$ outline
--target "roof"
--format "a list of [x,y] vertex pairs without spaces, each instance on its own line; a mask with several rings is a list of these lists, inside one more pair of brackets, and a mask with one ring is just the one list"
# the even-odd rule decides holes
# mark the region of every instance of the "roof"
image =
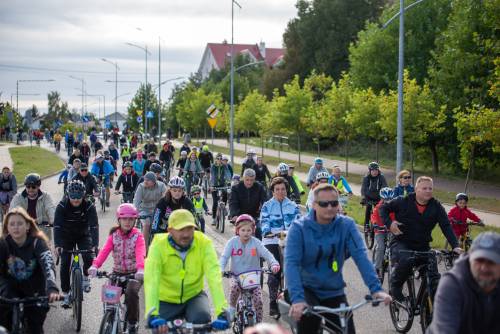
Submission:
[[104,121],[107,119],[108,119],[112,122],[115,121],[115,113],[116,115],[116,119],[120,121],[122,121],[126,120],[126,116],[118,112],[114,112],[110,114],[108,114],[104,117],[99,118],[99,121]]
[[[262,55],[257,44],[234,44],[234,53],[237,54],[241,53],[246,50],[258,61],[264,60],[268,66],[273,66],[277,61],[283,57],[285,49],[281,48],[265,48],[265,60]],[[208,43],[207,48],[211,50],[212,54],[219,69],[223,68],[225,64],[226,60],[230,60],[231,50],[231,44],[227,43]]]
[[266,57],[265,61],[268,66],[270,67],[274,65],[279,61],[283,59],[284,55],[285,49],[281,48],[266,48]]

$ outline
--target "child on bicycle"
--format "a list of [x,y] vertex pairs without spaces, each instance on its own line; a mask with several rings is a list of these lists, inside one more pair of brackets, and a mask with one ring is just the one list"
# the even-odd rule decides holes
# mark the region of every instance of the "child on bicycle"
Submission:
[[[221,270],[224,271],[229,259],[231,259],[230,270],[235,275],[250,271],[261,270],[261,258],[265,259],[270,266],[273,273],[279,272],[280,268],[279,264],[270,251],[265,248],[257,238],[253,237],[256,225],[254,220],[250,215],[242,214],[237,219],[235,225],[235,230],[236,236],[230,239],[226,244],[220,259]],[[256,286],[252,291],[252,303],[256,313],[256,322],[261,322],[263,317],[263,306],[262,295],[260,286]],[[232,319],[234,317],[236,306],[241,290],[236,279],[233,279],[231,283],[230,298],[230,306],[229,310]]]
[[[48,302],[59,300],[59,292],[56,284],[54,260],[48,245],[48,239],[38,228],[36,223],[23,208],[17,207],[10,210],[5,217],[0,240],[0,296],[6,298],[24,298],[38,296],[48,296]],[[49,308],[26,305],[24,311],[25,319],[20,319],[20,321],[26,320],[31,333],[43,333],[43,325]],[[12,329],[12,307],[4,306],[0,301],[0,326],[5,326],[10,332]]]
[[[383,273],[382,269],[385,251],[386,240],[388,233],[383,221],[379,214],[379,210],[382,205],[387,202],[394,198],[394,191],[388,187],[384,187],[379,192],[381,200],[377,204],[374,208],[371,215],[371,221],[374,227],[376,247],[375,254],[375,266],[377,274],[381,281]],[[394,220],[395,218],[394,213],[391,213],[391,219]]]
[[467,207],[468,201],[468,195],[464,193],[459,193],[456,195],[455,206],[450,209],[448,216],[457,239],[464,237],[467,231],[467,219],[472,221],[479,226],[484,226],[483,221]]
[[139,309],[139,291],[142,284],[144,273],[144,260],[146,252],[145,243],[143,236],[140,230],[134,227],[138,215],[138,211],[133,204],[127,203],[123,203],[117,209],[116,214],[118,225],[111,228],[110,233],[103,247],[89,269],[89,275],[94,278],[97,274],[97,270],[104,264],[110,252],[113,252],[114,265],[113,268],[113,273],[119,275],[124,275],[135,274],[134,279],[124,283],[121,287],[125,292],[125,304],[127,307],[127,313],[126,320],[128,323],[128,334],[134,334],[138,332]]
[[201,195],[201,187],[197,185],[193,185],[191,189],[192,202],[194,206],[195,211],[197,215],[198,221],[200,225],[201,230],[204,234],[205,230],[205,223],[204,214],[210,215],[210,212],[208,210],[208,206],[207,206],[205,198]]

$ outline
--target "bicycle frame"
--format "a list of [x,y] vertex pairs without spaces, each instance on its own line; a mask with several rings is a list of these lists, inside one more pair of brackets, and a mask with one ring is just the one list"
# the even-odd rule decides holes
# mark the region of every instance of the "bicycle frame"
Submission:
[[41,297],[15,298],[6,298],[0,297],[0,304],[12,305],[12,329],[11,334],[19,334],[24,333],[24,307],[27,306],[44,307],[48,306],[48,297],[43,296]]

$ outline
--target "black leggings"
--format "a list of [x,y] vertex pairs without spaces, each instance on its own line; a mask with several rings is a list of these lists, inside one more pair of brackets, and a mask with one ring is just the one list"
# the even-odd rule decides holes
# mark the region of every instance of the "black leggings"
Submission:
[[274,257],[278,262],[280,266],[280,271],[275,274],[269,274],[268,279],[269,296],[270,302],[275,302],[277,298],[281,281],[282,270],[281,268],[283,267],[281,259],[281,252],[279,244],[270,244],[264,246],[272,253]]

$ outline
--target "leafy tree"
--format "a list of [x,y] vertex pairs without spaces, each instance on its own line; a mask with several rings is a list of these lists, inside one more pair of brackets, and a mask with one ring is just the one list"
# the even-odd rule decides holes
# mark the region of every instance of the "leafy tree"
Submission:
[[191,88],[184,93],[182,100],[178,107],[177,121],[179,122],[180,126],[189,131],[199,131],[204,129],[207,123],[206,119],[207,117],[206,110],[212,103],[218,106],[222,105],[222,99],[219,93],[211,93],[207,94],[202,88],[197,89]]
[[48,102],[48,111],[46,117],[45,117],[43,126],[47,128],[52,128],[56,120],[62,121],[60,122],[65,123],[70,119],[70,113],[67,101],[61,101],[61,97],[59,92],[55,91],[50,91],[47,96]]
[[[149,111],[153,111],[153,118],[148,120],[148,132],[151,132],[151,129],[158,128],[158,101],[154,91],[150,83],[148,83],[147,87],[142,83],[135,95],[129,104],[127,111],[127,123],[131,129],[136,130],[144,126],[146,118],[146,112],[144,109],[146,95],[148,102],[148,107]],[[137,117],[140,115],[136,112],[139,110],[142,110],[142,124],[137,123]]]

